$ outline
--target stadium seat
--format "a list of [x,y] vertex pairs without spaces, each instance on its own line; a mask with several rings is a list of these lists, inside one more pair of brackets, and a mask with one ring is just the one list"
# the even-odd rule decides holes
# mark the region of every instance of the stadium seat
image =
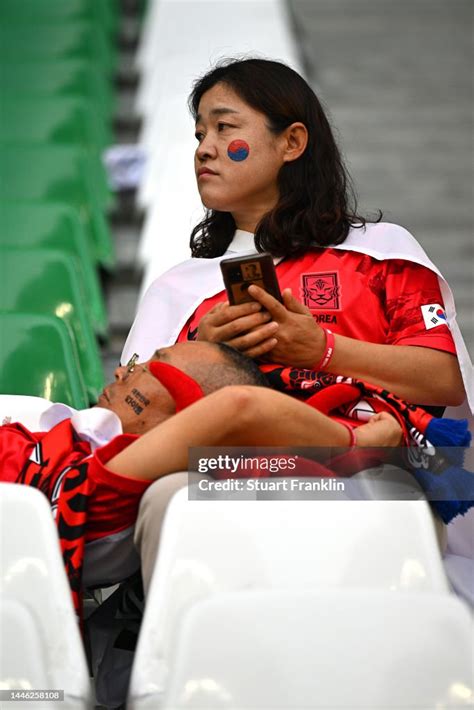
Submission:
[[85,147],[95,148],[97,155],[108,144],[112,142],[112,136],[95,116],[93,108],[87,100],[67,96],[53,97],[30,97],[22,95],[9,94],[2,99],[2,110],[3,120],[0,127],[0,140],[4,143],[12,142],[17,143],[62,143]]
[[66,710],[89,710],[92,700],[86,660],[59,547],[56,529],[47,500],[36,488],[0,482],[1,532],[0,577],[1,581],[0,620],[2,631],[0,645],[0,679],[2,690],[19,689],[64,690],[64,702],[17,703],[18,707],[53,707],[57,705]]
[[378,590],[338,590],[305,592],[243,592],[224,595],[198,604],[186,613],[172,648],[169,680],[162,704],[152,704],[153,697],[129,703],[129,710],[188,710],[202,708],[207,710],[271,708],[275,710],[291,710],[307,708],[326,710],[378,710],[389,707],[398,710],[445,708],[458,710],[471,706],[473,683],[472,671],[473,651],[469,612],[459,599],[445,595],[412,593],[397,594]]
[[465,599],[474,611],[474,508],[471,508],[465,515],[456,517],[448,526],[447,531],[448,543],[444,563],[450,582],[457,594]]
[[107,125],[110,121],[115,105],[113,92],[107,77],[103,76],[90,61],[70,59],[60,60],[48,60],[27,61],[3,62],[3,70],[0,76],[0,91],[3,98],[10,93],[25,94],[31,97],[40,96],[74,96],[89,99],[95,108],[97,120]]
[[173,497],[166,514],[155,571],[150,587],[131,680],[131,693],[133,697],[148,693],[150,688],[163,692],[176,631],[186,610],[205,598],[217,596],[229,591],[284,589],[297,590],[378,589],[393,593],[448,594],[449,589],[439,553],[428,505],[423,501],[324,500],[272,501],[189,500],[186,488]]
[[54,316],[25,313],[7,313],[0,311],[0,331],[2,335],[0,342],[0,392],[4,394],[20,394],[41,397],[54,402],[63,402],[78,409],[87,407],[89,402],[81,370],[76,346],[73,335],[68,325],[62,320]]
[[[36,160],[46,173],[45,182],[58,179],[53,172],[66,161],[70,164],[70,174],[75,170],[76,178],[80,176],[88,190],[93,189],[98,204],[104,212],[112,203],[113,197],[109,187],[106,171],[99,152],[92,146],[73,144],[39,143],[35,140],[26,138],[15,142],[3,137],[0,130],[0,149],[2,153],[2,158],[9,158],[8,148],[12,149],[19,157],[19,167],[27,160]],[[47,165],[52,165],[50,174],[47,173]],[[17,173],[9,176],[17,178]]]
[[1,145],[0,150],[0,169],[3,200],[23,200],[35,202],[63,202],[75,208],[88,235],[95,259],[101,264],[110,267],[114,260],[114,252],[110,234],[103,212],[106,206],[104,200],[106,187],[103,169],[97,170],[91,157],[87,158],[84,151],[79,148],[62,145],[40,145],[27,147],[20,145]]
[[75,209],[64,204],[56,203],[33,204],[24,202],[14,202],[8,203],[0,202],[0,250],[5,247],[15,247],[19,249],[54,249],[77,258],[80,262],[79,275],[83,280],[94,328],[98,335],[105,336],[108,325],[108,320],[102,291],[97,272],[84,230]]
[[32,431],[40,431],[40,419],[42,414],[51,404],[51,402],[41,397],[22,395],[16,395],[0,394],[0,425],[18,422],[22,424]]
[[116,49],[107,39],[102,28],[94,20],[86,19],[70,23],[62,22],[54,25],[46,19],[41,18],[30,23],[17,21],[13,18],[5,21],[0,30],[0,58],[4,61],[24,61],[52,59],[80,59],[92,62],[105,75],[111,75],[115,69],[117,60],[117,54]]
[[50,0],[46,3],[41,0],[23,0],[20,4],[15,0],[2,0],[0,7],[0,19],[2,23],[12,22],[30,24],[36,21],[47,22],[53,25],[73,24],[79,21],[92,21],[104,30],[108,37],[112,38],[116,33],[118,20],[118,4],[113,0],[71,0],[66,3],[61,0]]
[[88,299],[77,272],[79,264],[74,258],[55,250],[28,250],[1,248],[0,255],[6,272],[0,284],[2,310],[12,312],[31,312],[57,316],[68,324],[76,342],[80,365],[88,393],[91,402],[95,402],[104,385],[104,375],[99,350],[86,304]]

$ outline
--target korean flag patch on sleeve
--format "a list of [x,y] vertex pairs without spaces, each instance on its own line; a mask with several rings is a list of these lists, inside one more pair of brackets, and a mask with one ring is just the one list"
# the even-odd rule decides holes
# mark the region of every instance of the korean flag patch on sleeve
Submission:
[[433,304],[421,305],[421,310],[426,330],[429,330],[440,325],[447,325],[447,319],[445,311],[443,307],[439,304]]

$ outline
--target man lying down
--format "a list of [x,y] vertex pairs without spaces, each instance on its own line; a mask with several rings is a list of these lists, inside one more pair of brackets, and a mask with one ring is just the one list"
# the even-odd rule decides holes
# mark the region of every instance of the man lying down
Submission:
[[92,586],[95,582],[90,567],[100,567],[100,575],[108,574],[102,562],[112,562],[108,580],[96,577],[97,584],[122,580],[138,567],[138,558],[120,552],[120,545],[126,537],[131,552],[131,535],[141,496],[151,483],[162,476],[187,469],[189,447],[206,446],[350,446],[373,447],[396,446],[402,442],[403,420],[384,411],[378,412],[366,423],[357,427],[357,438],[351,424],[318,411],[314,396],[305,403],[266,387],[266,380],[252,361],[226,345],[203,342],[186,342],[158,350],[150,362],[117,368],[115,382],[104,389],[95,408],[75,413],[68,409],[65,417],[55,423],[54,404],[45,416],[51,418],[49,432],[32,433],[20,424],[7,424],[0,427],[0,480],[31,485],[40,489],[49,499],[56,519],[64,561],[76,607],[79,613],[84,547],[102,558],[101,565],[86,565],[85,585]]

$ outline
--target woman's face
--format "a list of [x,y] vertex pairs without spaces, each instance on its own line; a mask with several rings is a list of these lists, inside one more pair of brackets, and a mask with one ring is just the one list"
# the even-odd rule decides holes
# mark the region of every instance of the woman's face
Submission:
[[232,213],[238,227],[252,229],[261,217],[278,202],[277,178],[283,163],[283,141],[270,131],[265,115],[250,107],[231,89],[221,82],[206,92],[201,99],[196,124],[196,137],[199,143],[195,155],[195,167],[198,189],[203,203],[207,208]]

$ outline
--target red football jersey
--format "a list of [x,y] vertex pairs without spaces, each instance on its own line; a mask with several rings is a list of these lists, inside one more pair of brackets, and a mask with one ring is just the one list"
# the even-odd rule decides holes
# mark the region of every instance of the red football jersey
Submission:
[[[391,259],[380,261],[362,253],[337,249],[315,249],[302,257],[285,259],[276,266],[280,289],[291,288],[294,295],[310,309],[316,322],[331,329],[334,333],[371,343],[425,346],[455,354],[455,346],[448,326],[440,320],[439,325],[427,329],[421,307],[431,304],[443,304],[437,276],[425,267],[402,259]],[[226,292],[222,291],[214,297],[207,299],[197,308],[180,333],[178,342],[195,338],[200,319],[217,303],[226,300]]]

